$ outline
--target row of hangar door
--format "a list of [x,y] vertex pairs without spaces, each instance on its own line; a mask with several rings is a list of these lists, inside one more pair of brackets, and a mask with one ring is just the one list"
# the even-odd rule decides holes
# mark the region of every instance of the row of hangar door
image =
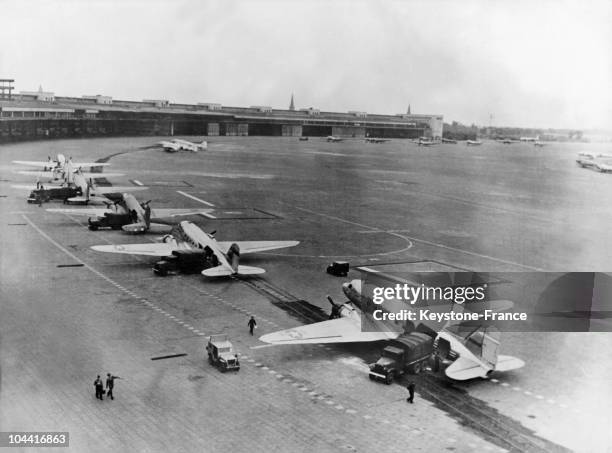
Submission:
[[207,123],[207,130],[206,132],[208,136],[217,136],[221,135],[230,136],[246,136],[250,135],[259,136],[282,136],[289,137],[312,136],[326,136],[331,135],[338,136],[363,138],[367,135],[364,127],[315,126],[289,125],[269,124],[229,123]]

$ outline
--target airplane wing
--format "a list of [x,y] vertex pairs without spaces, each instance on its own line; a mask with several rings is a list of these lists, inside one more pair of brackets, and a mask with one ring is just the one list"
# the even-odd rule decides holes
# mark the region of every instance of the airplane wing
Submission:
[[135,255],[139,255],[154,256],[158,257],[171,255],[173,250],[177,249],[176,245],[171,243],[146,243],[144,244],[134,244],[112,245],[104,245],[92,246],[91,249],[101,252],[126,254]]
[[57,165],[57,163],[56,162],[44,161],[27,161],[15,160],[11,163],[22,165],[37,167],[41,167],[45,168],[46,167],[53,167]]
[[152,218],[160,218],[180,216],[199,215],[205,216],[209,213],[213,211],[213,209],[165,209],[153,209],[151,215]]
[[263,342],[273,344],[308,344],[331,343],[362,342],[367,342],[392,339],[396,338],[401,334],[398,332],[361,332],[360,316],[356,314],[357,315],[344,317],[280,331],[264,335],[258,339]]
[[240,254],[254,253],[283,248],[293,247],[299,244],[299,241],[239,241],[235,242],[218,242],[219,247],[226,253],[232,244],[236,243],[240,249]]
[[97,216],[102,217],[108,213],[118,213],[114,210],[101,208],[84,208],[80,209],[76,208],[54,208],[45,210],[49,212],[60,213],[76,215],[93,216]]
[[[16,172],[16,173],[24,175],[52,178],[58,174],[51,171],[26,170],[21,170]],[[87,178],[117,177],[124,176],[124,174],[118,173],[101,173],[81,172],[82,175]]]
[[74,168],[85,167],[94,167],[107,166],[111,165],[110,163],[106,163],[92,162],[94,163],[86,162],[71,162],[71,164]]
[[[103,194],[112,193],[119,193],[146,190],[149,188],[145,186],[97,186],[96,184],[94,191],[95,192]],[[98,175],[104,175],[103,173]]]
[[452,379],[461,381],[480,377],[485,377],[488,370],[477,363],[465,357],[459,357],[445,370],[445,374]]

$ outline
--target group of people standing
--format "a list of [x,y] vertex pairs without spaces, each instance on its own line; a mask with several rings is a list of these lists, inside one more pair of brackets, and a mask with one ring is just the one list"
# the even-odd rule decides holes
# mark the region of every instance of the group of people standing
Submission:
[[[114,380],[121,378],[118,376],[114,376],[107,372],[106,387],[106,391],[107,397],[110,397],[110,399],[114,400],[113,390],[114,386]],[[104,399],[103,396],[105,393],[104,383],[99,374],[94,382],[96,398],[102,400]]]

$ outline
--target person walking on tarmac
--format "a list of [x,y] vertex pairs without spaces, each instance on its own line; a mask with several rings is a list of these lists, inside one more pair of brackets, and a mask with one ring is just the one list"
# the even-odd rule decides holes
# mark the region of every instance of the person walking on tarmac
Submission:
[[250,333],[250,335],[253,335],[253,331],[255,327],[256,329],[257,324],[254,318],[254,316],[251,316],[250,320],[248,322],[249,329]]
[[102,380],[101,381],[100,376],[99,374],[94,382],[96,397],[98,399],[103,400],[104,388]]
[[116,379],[120,379],[120,377],[118,376],[114,376],[109,373],[107,373],[106,385],[107,393],[107,397],[110,397],[113,401],[114,399],[113,392],[114,384],[114,380]]
[[407,387],[406,387],[409,393],[409,398],[407,398],[407,402],[408,402],[412,404],[413,403],[414,395],[415,385],[414,381],[410,381]]

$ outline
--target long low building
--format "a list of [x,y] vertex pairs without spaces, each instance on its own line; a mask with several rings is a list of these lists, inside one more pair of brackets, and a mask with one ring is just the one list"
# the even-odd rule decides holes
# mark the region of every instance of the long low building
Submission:
[[279,110],[267,106],[231,107],[215,103],[174,104],[164,99],[136,101],[113,100],[110,96],[59,97],[50,92],[23,92],[8,99],[0,100],[0,141],[8,141],[52,137],[139,135],[266,136],[317,136],[407,138],[427,137],[438,138],[442,137],[443,115],[406,114],[384,115],[355,111],[345,113],[321,111],[313,108],[294,110]]

